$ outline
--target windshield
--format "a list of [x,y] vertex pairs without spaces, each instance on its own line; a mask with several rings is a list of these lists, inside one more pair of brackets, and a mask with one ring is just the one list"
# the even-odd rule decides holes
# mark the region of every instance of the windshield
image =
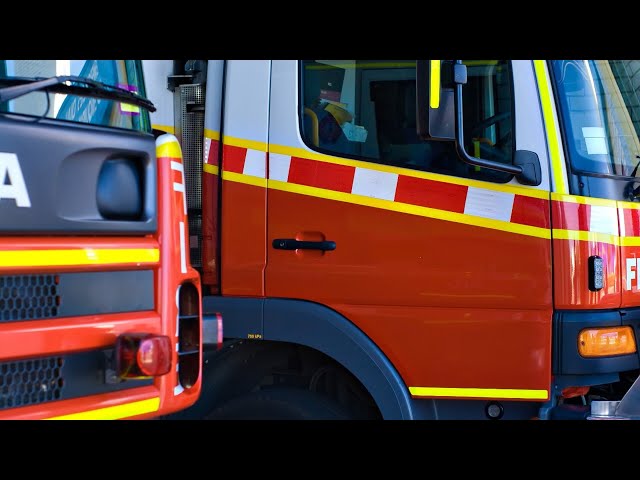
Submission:
[[[9,113],[111,127],[120,128],[150,133],[151,129],[148,111],[140,107],[113,100],[85,97],[69,94],[48,93],[43,91],[37,91],[0,104],[0,113]],[[0,60],[0,88],[8,86],[12,78],[45,78],[64,75],[74,75],[94,80],[130,91],[146,97],[143,80],[141,62],[136,60]]]
[[551,62],[557,101],[560,111],[569,159],[573,170],[588,173],[622,176],[636,176],[640,174],[640,169],[636,168],[640,159],[640,102],[638,96],[640,89],[640,60],[564,60]]

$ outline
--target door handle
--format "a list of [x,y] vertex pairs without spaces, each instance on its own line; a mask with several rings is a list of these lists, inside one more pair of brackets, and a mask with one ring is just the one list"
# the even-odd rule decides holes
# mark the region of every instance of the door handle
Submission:
[[301,241],[293,239],[274,239],[272,243],[273,248],[285,250],[308,249],[327,251],[331,251],[336,249],[336,243],[333,241]]

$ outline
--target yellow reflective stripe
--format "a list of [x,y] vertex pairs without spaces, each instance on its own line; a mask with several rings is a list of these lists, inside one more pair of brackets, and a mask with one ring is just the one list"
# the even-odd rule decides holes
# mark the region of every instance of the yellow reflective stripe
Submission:
[[430,108],[434,109],[438,109],[440,105],[440,88],[441,84],[440,71],[440,60],[430,60]]
[[252,185],[265,188],[267,187],[267,180],[264,178],[256,177],[227,171],[223,171],[222,178],[229,181],[246,184]]
[[568,193],[567,187],[565,183],[560,156],[560,145],[556,130],[556,123],[553,111],[553,107],[551,94],[545,71],[545,61],[541,60],[534,60],[534,64],[540,97],[544,120],[549,152],[551,159],[551,163],[554,179],[555,190],[559,193],[563,194]]
[[[605,243],[618,246],[620,243],[620,237],[615,235],[597,232],[581,231],[558,229],[552,229],[552,237],[555,239],[571,240],[595,242]],[[626,237],[630,239],[636,237]]]
[[155,248],[143,249],[104,249],[82,248],[84,249],[32,250],[0,250],[0,267],[56,266],[88,265],[107,264],[157,263],[159,259],[159,249]]
[[600,206],[617,207],[617,200],[612,200],[599,198],[578,196],[574,195],[559,194],[552,191],[551,196],[552,200],[567,202]]
[[618,207],[624,209],[640,209],[640,203],[621,201],[617,201]]
[[203,170],[204,172],[216,175],[220,174],[219,173],[219,167],[216,165],[207,164],[203,164]]
[[434,397],[456,397],[495,398],[522,399],[531,399],[546,400],[548,397],[548,390],[522,389],[504,389],[482,388],[451,388],[429,387],[409,387],[410,393],[415,396]]
[[152,128],[154,129],[163,131],[171,134],[175,134],[175,130],[173,126],[170,126],[158,124],[152,124]]
[[622,246],[628,247],[635,246],[640,246],[640,237],[620,237],[619,240],[619,245]]
[[204,129],[204,136],[207,138],[214,140],[219,140],[220,138],[220,132],[208,129]]
[[108,407],[82,412],[54,417],[49,418],[46,420],[112,420],[130,417],[154,412],[159,410],[160,402],[160,397],[149,399],[116,406]]
[[480,188],[487,190],[505,192],[535,198],[549,200],[549,192],[540,189],[526,188],[515,185],[494,184],[492,183],[450,176],[379,164],[364,161],[352,160],[323,154],[304,149],[302,148],[270,144],[269,149],[270,153],[273,153],[300,158],[320,161],[333,164],[347,166],[396,174],[408,177],[425,179],[443,183]]
[[[550,239],[550,233],[548,229],[512,223],[453,212],[369,197],[295,184],[273,180],[269,180],[269,188],[277,190],[333,200],[372,207],[431,218],[504,231],[524,235]],[[224,179],[227,172],[223,172]]]
[[250,140],[224,135],[223,140],[223,144],[227,145],[256,150],[267,152],[267,143],[258,141]]

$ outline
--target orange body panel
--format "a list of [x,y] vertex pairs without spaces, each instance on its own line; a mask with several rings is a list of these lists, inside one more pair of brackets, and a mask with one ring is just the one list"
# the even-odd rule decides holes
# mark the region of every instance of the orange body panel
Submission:
[[[305,299],[325,304],[341,312],[363,330],[392,360],[408,386],[547,389],[550,383],[552,297],[550,241],[546,239],[309,196],[269,189],[269,238],[293,238],[305,232],[316,232],[337,243],[336,250],[313,255],[303,252],[270,249],[266,276],[267,296]],[[549,224],[545,201],[541,202],[539,214]]]
[[206,153],[205,166],[202,176],[202,283],[210,287],[212,293],[219,293],[219,267],[217,258],[219,234],[218,230],[219,188],[219,177],[217,173],[219,168],[219,141],[212,139],[208,139],[208,149]]
[[386,354],[409,386],[472,388],[523,389],[548,390],[550,382],[551,360],[550,310],[533,310],[380,306],[331,305],[338,311],[358,325]]
[[[552,205],[552,213],[554,237],[561,236],[553,239],[554,258],[555,307],[559,309],[572,309],[579,310],[599,308],[617,308],[621,307],[620,257],[619,248],[615,243],[619,233],[617,219],[612,220],[612,234],[604,235],[594,232],[595,222],[592,218],[592,209],[598,207],[588,204],[553,200]],[[600,256],[604,262],[605,286],[600,291],[589,291],[588,262],[589,256]],[[561,234],[566,231],[575,232],[588,236],[588,240],[562,238]],[[615,201],[611,201],[611,213],[615,216]]]
[[[221,253],[222,270],[221,275],[222,291],[223,295],[252,296],[261,296],[265,295],[264,282],[264,270],[266,262],[267,200],[266,187],[227,181],[223,173],[222,193],[223,197],[222,206]],[[223,154],[223,164],[225,171],[238,174],[242,173],[245,161],[246,149],[224,145]]]
[[[622,294],[621,305],[623,308],[628,307],[637,307],[640,303],[640,285],[639,281],[640,273],[638,270],[638,259],[640,259],[640,244],[636,245],[626,245],[623,243],[620,247],[620,281]],[[627,237],[640,237],[640,209],[634,208],[618,208],[621,230]],[[635,265],[628,265],[629,260],[635,259]]]
[[[620,308],[621,292],[619,274],[619,255],[617,246],[601,242],[558,239],[553,239],[554,259],[555,307],[561,310],[582,310],[598,308]],[[605,288],[595,292],[589,290],[588,277],[588,258],[593,255],[600,256],[604,261]]]

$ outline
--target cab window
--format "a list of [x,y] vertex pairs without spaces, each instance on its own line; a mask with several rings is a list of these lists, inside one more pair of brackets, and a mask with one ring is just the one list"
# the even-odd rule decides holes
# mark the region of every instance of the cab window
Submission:
[[[512,177],[508,174],[472,166],[459,160],[453,142],[424,141],[418,136],[416,126],[416,60],[304,60],[300,62],[301,94],[300,128],[306,145],[322,153],[418,170],[505,183]],[[504,163],[512,163],[514,147],[513,98],[510,66],[507,60],[464,61],[468,69],[468,82],[463,88],[465,148],[474,156]]]

